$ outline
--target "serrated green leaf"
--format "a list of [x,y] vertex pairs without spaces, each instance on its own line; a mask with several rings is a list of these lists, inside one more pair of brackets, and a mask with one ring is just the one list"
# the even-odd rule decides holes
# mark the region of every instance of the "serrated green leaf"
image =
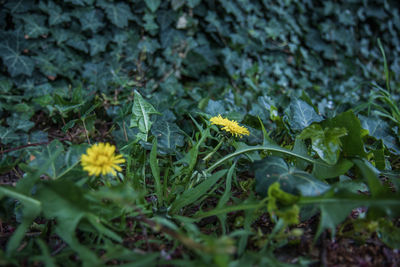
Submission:
[[345,128],[347,131],[347,135],[341,138],[343,155],[346,157],[366,157],[366,153],[364,149],[364,144],[362,140],[362,131],[361,124],[359,120],[355,115],[352,110],[350,110],[340,114],[333,118],[323,123],[324,127],[337,128]]
[[124,28],[124,27],[128,26],[128,21],[134,19],[134,15],[131,13],[131,9],[129,5],[125,3],[120,2],[118,3],[109,3],[105,1],[99,1],[99,5],[103,8],[105,13],[106,13],[108,19],[115,25],[120,28]]
[[288,165],[282,158],[276,157],[267,157],[265,159],[255,162],[253,168],[255,170],[256,184],[255,190],[259,194],[265,197],[267,194],[269,186],[275,182],[279,182],[282,189],[286,192],[291,194],[307,196],[315,196],[323,193],[329,189],[329,185],[315,178],[310,174],[306,172],[298,170],[293,167]]
[[36,4],[29,0],[17,0],[15,1],[7,1],[4,6],[9,9],[11,13],[23,13],[31,10],[34,9],[35,5]]
[[161,0],[145,0],[145,2],[147,6],[151,11],[151,12],[155,12],[157,10],[161,3]]
[[150,130],[152,125],[152,121],[150,119],[150,115],[152,114],[156,114],[161,115],[151,104],[144,100],[142,96],[138,93],[140,92],[135,91],[135,96],[133,105],[132,110],[132,115],[130,123],[130,127],[138,127],[140,131],[143,135],[144,141],[147,141],[147,137],[148,133]]
[[338,161],[340,153],[341,147],[340,137],[347,135],[347,132],[345,128],[328,128],[322,129],[321,125],[317,124],[313,124],[306,128],[302,131],[298,138],[303,139],[311,139],[312,143],[312,148],[323,160],[329,164],[334,165]]
[[98,9],[88,8],[87,9],[83,9],[76,13],[81,24],[83,30],[90,30],[94,33],[96,33],[105,25],[103,21],[104,15],[102,11]]
[[20,74],[31,76],[35,65],[34,61],[29,57],[22,54],[23,50],[27,48],[25,42],[25,40],[21,38],[19,30],[14,32],[8,33],[0,32],[0,56],[3,60],[4,65],[6,66],[11,76],[14,77]]
[[52,26],[60,24],[64,22],[69,22],[70,20],[70,14],[67,12],[63,11],[61,7],[52,1],[51,0],[46,3],[41,1],[39,4],[39,7],[41,10],[49,15],[48,22],[49,20],[49,25]]
[[104,37],[100,36],[96,36],[93,38],[88,40],[88,42],[90,46],[90,55],[92,56],[105,51],[108,43],[108,39]]
[[295,99],[293,100],[292,100],[287,111],[288,121],[292,129],[296,131],[300,131],[309,126],[313,123],[315,122],[319,122],[323,120],[321,116],[317,114],[313,108],[305,102],[299,99]]

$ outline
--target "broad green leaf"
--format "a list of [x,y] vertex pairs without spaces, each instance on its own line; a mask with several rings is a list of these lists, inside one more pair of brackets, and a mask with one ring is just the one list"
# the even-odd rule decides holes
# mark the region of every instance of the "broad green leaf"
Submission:
[[7,1],[4,6],[9,9],[11,13],[23,13],[31,10],[35,7],[35,3],[29,0],[20,0],[16,1]]
[[42,1],[39,3],[39,7],[41,10],[49,15],[48,22],[49,20],[49,25],[52,26],[60,24],[64,22],[69,22],[70,20],[70,14],[67,12],[63,11],[61,7],[53,2],[54,1],[49,1],[46,3]]
[[181,209],[193,203],[203,196],[207,194],[207,193],[218,181],[218,180],[226,174],[227,170],[221,170],[208,177],[202,182],[198,185],[185,191],[183,194],[179,195],[171,205],[171,212],[172,214],[179,211]]
[[34,122],[30,121],[29,120],[29,116],[23,116],[26,114],[22,114],[14,113],[12,115],[7,118],[7,124],[14,130],[21,130],[25,132],[28,132],[35,124]]
[[[81,155],[85,153],[86,147],[85,145],[76,145],[70,147],[67,152],[62,152],[62,154],[54,159],[46,170],[43,171],[43,174],[46,174],[53,179],[57,179],[65,175],[73,169],[78,165],[80,161]],[[54,140],[47,146],[42,149],[42,151],[34,153],[35,159],[29,163],[29,166],[38,169],[46,162],[52,157],[57,149],[62,149],[63,151],[63,146],[58,140]]]
[[151,12],[155,12],[157,10],[161,3],[161,0],[145,0],[145,2],[147,6],[151,11]]
[[128,21],[134,19],[134,15],[131,13],[131,9],[129,5],[125,3],[121,2],[117,3],[110,3],[104,0],[102,0],[97,3],[104,9],[104,11],[106,14],[108,19],[115,25],[120,28],[124,28],[124,27],[128,26]]
[[283,190],[288,193],[297,195],[299,194],[305,196],[315,196],[323,193],[329,189],[329,185],[313,177],[313,176],[306,172],[298,170],[294,167],[288,165],[282,158],[276,157],[268,157],[260,161],[255,162],[253,168],[255,172],[256,183],[255,188],[256,192],[262,196],[267,196],[269,186],[278,181]]
[[153,125],[151,129],[152,134],[157,137],[158,143],[158,148],[164,152],[169,153],[174,153],[177,147],[180,147],[184,145],[184,136],[182,133],[182,131],[175,123],[163,120],[157,120]]
[[287,111],[288,121],[292,129],[296,131],[300,131],[309,126],[313,123],[322,121],[324,119],[319,115],[317,114],[313,108],[305,102],[299,99],[295,99],[293,100],[292,100],[289,106]]
[[46,27],[45,22],[47,18],[46,17],[42,15],[31,14],[27,15],[25,14],[21,16],[21,19],[23,19],[25,23],[24,26],[24,34],[30,38],[36,38],[42,35],[47,35],[49,31],[50,30]]
[[312,143],[312,148],[321,158],[323,160],[329,164],[333,165],[336,164],[340,154],[340,145],[341,147],[340,137],[346,136],[347,132],[345,128],[328,128],[322,129],[321,125],[317,124],[313,124],[306,128],[302,131],[298,138],[303,139],[311,139]]
[[352,161],[341,157],[335,165],[332,165],[314,164],[313,168],[312,175],[319,179],[321,179],[334,178],[344,174],[354,165]]
[[[306,146],[302,140],[297,136],[292,150],[293,152],[304,156],[308,156],[308,151]],[[308,165],[309,164],[305,161],[301,159],[296,159],[295,165],[296,167],[297,168],[301,170],[305,170]],[[264,144],[265,142],[265,133],[264,135]]]
[[382,193],[383,193],[383,188],[381,183],[379,179],[379,171],[369,162],[365,159],[358,159],[356,158],[352,160],[359,169],[363,177],[362,177],[366,182],[368,186],[372,196],[376,196]]
[[103,91],[103,92],[107,91],[109,82],[111,81],[112,77],[110,71],[107,67],[105,62],[96,63],[88,62],[83,65],[84,69],[81,75],[85,78],[94,86],[95,90]]
[[35,199],[28,196],[20,193],[13,188],[0,187],[0,199],[5,196],[15,199],[21,202],[23,206],[23,211],[22,209],[23,216],[21,224],[18,227],[9,240],[7,244],[7,253],[13,253],[18,247],[22,239],[24,238],[25,234],[33,220],[40,214],[42,206],[40,202]]
[[97,33],[104,25],[103,21],[104,15],[101,10],[97,9],[87,8],[89,9],[83,9],[76,13],[81,24],[83,30],[90,30],[94,33]]
[[382,218],[379,222],[379,224],[377,232],[379,238],[388,246],[394,249],[400,249],[400,228],[397,227],[393,225],[393,223],[389,221]]
[[334,128],[345,128],[347,131],[347,135],[341,138],[343,155],[346,157],[366,157],[366,153],[364,149],[364,144],[362,140],[362,131],[361,124],[358,118],[354,114],[352,110],[350,110],[340,114],[333,118],[321,124],[325,127]]
[[147,137],[148,133],[150,130],[152,125],[152,121],[150,119],[150,115],[152,114],[156,114],[160,115],[152,105],[143,99],[143,97],[136,91],[134,92],[135,96],[133,105],[132,110],[132,115],[130,123],[130,127],[138,127],[141,133],[144,134],[144,141],[147,141]]
[[321,211],[321,217],[317,232],[315,239],[326,229],[330,229],[333,237],[335,234],[336,226],[347,218],[352,209],[359,207],[366,207],[373,210],[380,209],[384,215],[385,214],[392,218],[400,215],[400,198],[398,194],[388,193],[384,195],[374,197],[360,194],[358,193],[352,193],[343,188],[334,188],[321,196],[309,197],[301,197],[298,203],[301,205],[317,205]]
[[95,229],[101,234],[109,237],[118,242],[123,241],[120,237],[100,223],[100,218],[91,212],[91,206],[88,200],[85,196],[85,191],[68,180],[61,179],[44,184],[38,188],[37,199],[42,202],[44,216],[48,219],[56,219],[56,233],[75,250],[86,264],[98,264],[99,261],[96,255],[87,247],[79,243],[75,233],[79,223],[85,217]]
[[11,79],[4,76],[0,76],[0,91],[2,94],[5,93],[9,92],[11,89],[13,85],[13,83]]
[[368,134],[373,137],[379,140],[380,139],[384,142],[385,146],[390,150],[397,152],[395,153],[400,153],[400,148],[396,139],[391,133],[391,131],[390,127],[388,123],[382,119],[377,117],[367,117],[360,115],[357,116],[360,118],[361,124],[363,129],[368,130]]
[[7,68],[11,76],[14,77],[20,74],[31,76],[35,65],[34,61],[29,57],[22,54],[23,50],[27,48],[25,41],[20,35],[20,31],[16,31],[11,33],[0,32],[0,56],[3,60],[3,64],[8,67]]
[[20,136],[11,129],[10,127],[6,127],[0,126],[0,142],[3,144],[12,144],[17,142],[20,140]]
[[90,55],[92,56],[105,51],[108,43],[108,39],[104,37],[100,36],[96,36],[93,38],[88,40],[88,42],[90,46]]
[[56,233],[77,252],[85,263],[97,264],[99,263],[96,255],[88,248],[80,244],[76,236],[75,232],[78,226],[78,223],[85,217],[87,212],[89,212],[89,203],[84,197],[83,191],[72,183],[71,182],[59,180],[59,181],[42,185],[38,190],[36,197],[42,204],[44,216],[48,219],[56,219]]

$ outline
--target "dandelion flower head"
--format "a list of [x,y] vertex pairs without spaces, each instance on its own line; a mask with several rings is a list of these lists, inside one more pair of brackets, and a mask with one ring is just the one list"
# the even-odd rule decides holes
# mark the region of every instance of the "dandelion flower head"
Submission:
[[249,135],[249,133],[248,129],[244,127],[239,125],[236,121],[227,119],[228,118],[224,118],[220,115],[213,117],[210,120],[211,124],[222,126],[225,126],[221,129],[232,134],[233,135],[237,136],[242,137],[242,135]]
[[116,175],[116,171],[121,171],[122,169],[118,164],[125,162],[125,159],[120,155],[115,155],[115,151],[116,147],[107,143],[97,143],[87,149],[86,154],[81,155],[81,164],[84,170],[88,172],[90,176],[91,175],[99,176],[100,174],[104,175],[110,173],[114,176]]

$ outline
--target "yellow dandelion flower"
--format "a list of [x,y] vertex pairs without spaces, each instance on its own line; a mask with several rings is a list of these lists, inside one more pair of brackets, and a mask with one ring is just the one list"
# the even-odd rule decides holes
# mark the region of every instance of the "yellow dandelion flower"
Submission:
[[248,129],[242,126],[239,126],[239,125],[236,121],[227,119],[222,117],[223,116],[219,115],[216,117],[212,117],[210,120],[211,124],[222,126],[225,126],[221,129],[231,133],[231,134],[236,136],[242,137],[242,135],[249,135],[249,133]]
[[122,155],[115,155],[115,151],[116,147],[107,143],[97,143],[87,149],[86,154],[81,155],[81,164],[84,170],[88,172],[90,176],[91,175],[99,176],[100,174],[104,175],[110,173],[114,176],[116,175],[116,171],[121,171],[122,169],[118,164],[126,162],[122,157]]

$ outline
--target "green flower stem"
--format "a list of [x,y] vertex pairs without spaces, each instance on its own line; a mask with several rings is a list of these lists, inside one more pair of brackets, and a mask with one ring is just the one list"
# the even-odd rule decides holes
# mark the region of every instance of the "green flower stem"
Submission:
[[222,144],[226,139],[227,138],[223,137],[216,147],[208,154],[203,158],[203,161],[207,161],[221,146]]
[[257,146],[245,148],[234,152],[226,156],[219,160],[207,169],[206,168],[206,172],[210,172],[225,161],[233,157],[237,156],[241,154],[250,152],[254,151],[263,150],[282,153],[299,158],[314,164],[320,164],[326,166],[331,166],[330,165],[319,162],[310,157],[301,155],[291,151],[275,145],[271,146]]

